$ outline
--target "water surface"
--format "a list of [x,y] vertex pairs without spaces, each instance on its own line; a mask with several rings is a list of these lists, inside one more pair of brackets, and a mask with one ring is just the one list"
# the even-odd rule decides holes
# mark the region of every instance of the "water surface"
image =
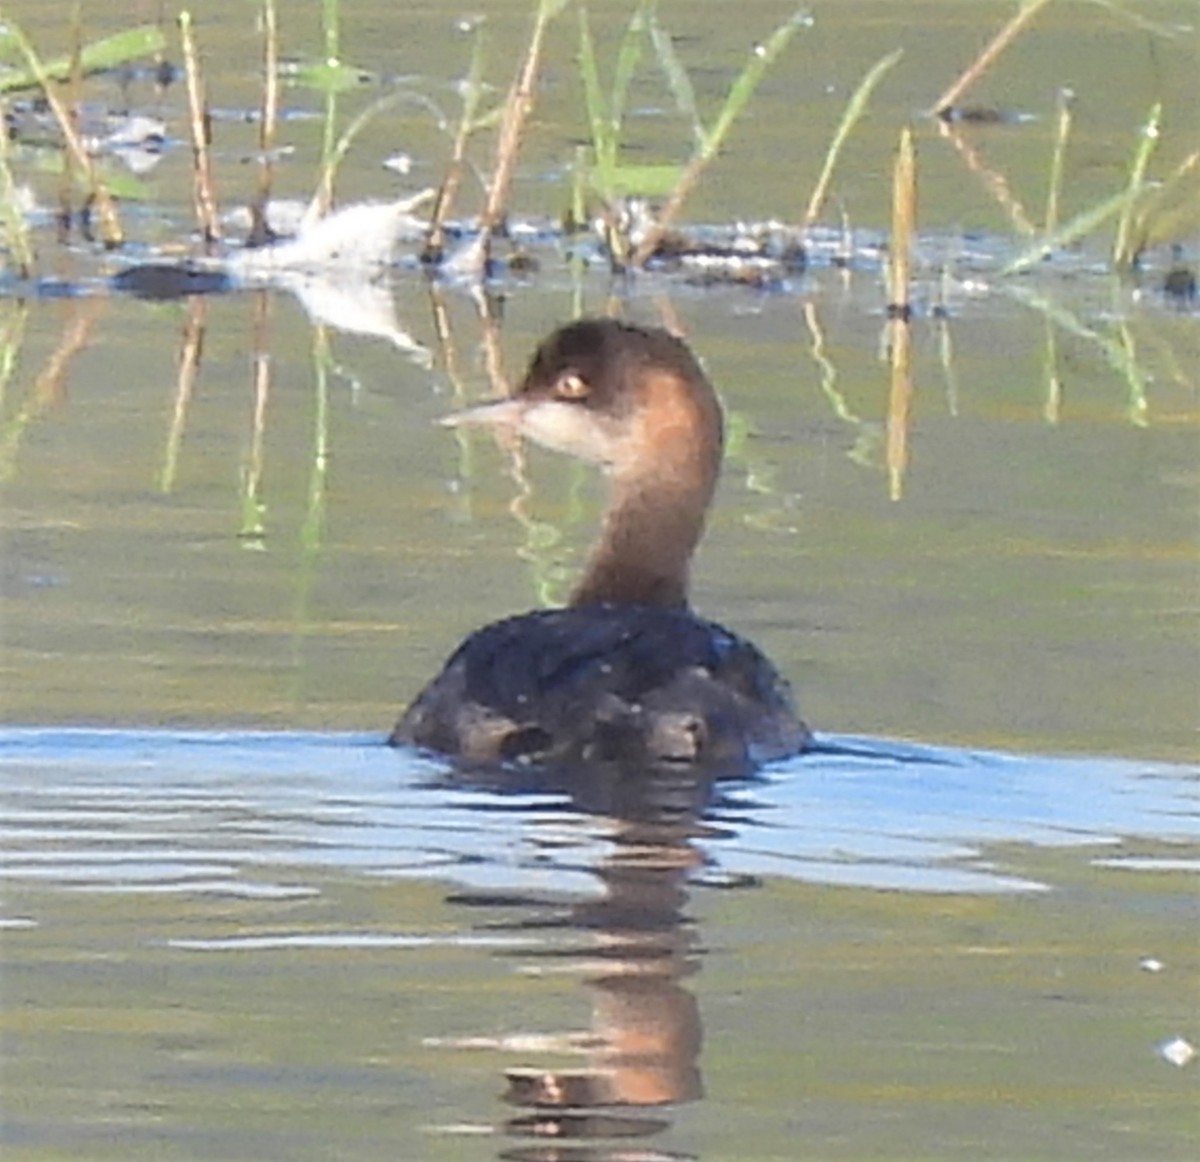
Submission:
[[[630,286],[570,265],[554,233],[536,235],[540,274],[497,284],[490,314],[463,287],[428,285],[407,253],[385,275],[157,305],[111,295],[106,277],[131,257],[56,245],[48,217],[34,238],[55,295],[0,298],[3,896],[4,1155],[15,1158],[847,1158],[1192,1158],[1196,1145],[1195,1076],[1197,952],[1200,428],[1197,314],[1156,294],[1162,252],[1139,287],[1108,279],[1102,250],[1086,246],[1015,282],[994,276],[1023,240],[977,166],[933,122],[916,117],[923,179],[920,300],[907,390],[881,359],[884,299],[878,265],[892,143],[1011,10],[1007,5],[823,4],[688,210],[698,223],[798,214],[849,90],[871,61],[900,45],[907,53],[853,144],[836,193],[861,242],[849,271],[818,261],[765,292],[654,276]],[[794,683],[823,749],[707,799],[685,782],[496,791],[380,743],[395,716],[465,632],[502,614],[562,599],[603,504],[601,482],[563,459],[436,427],[436,418],[516,377],[537,337],[566,317],[615,307],[628,318],[678,327],[706,362],[731,417],[724,484],[694,576],[697,607],[757,641]],[[1119,187],[1148,106],[1190,109],[1193,55],[1098,5],[1052,5],[978,97],[1033,117],[964,138],[1035,217],[1043,203],[1056,89],[1077,89],[1066,214]],[[444,6],[344,5],[343,52],[379,76],[342,103],[348,116],[400,75],[447,104],[467,53]],[[252,189],[258,54],[244,5],[210,4],[196,17],[218,109],[218,173],[224,202]],[[571,14],[553,30],[543,102],[517,177],[517,204],[540,229],[562,208],[563,176],[582,126]],[[437,180],[446,145],[426,114],[404,106],[366,131],[339,178],[342,198],[384,197]],[[756,37],[792,7],[662,4],[704,102],[716,102]],[[128,217],[137,247],[176,252],[192,226],[181,95],[132,84],[127,99],[168,116],[172,140]],[[318,97],[290,88],[281,195],[309,192],[319,144]],[[661,84],[636,85],[630,147],[636,157],[671,155],[689,139]],[[527,4],[485,3],[501,85],[527,26]],[[70,24],[69,5],[13,6],[41,44]],[[285,52],[313,55],[317,7],[285,13]],[[591,5],[598,40],[611,47],[626,5]],[[1140,14],[1169,25],[1195,19],[1191,4],[1139,5]],[[43,205],[54,205],[56,178],[19,153]],[[400,148],[415,160],[403,183],[378,162]],[[1186,148],[1172,121],[1161,145],[1164,172]],[[88,10],[89,32],[112,31],[126,12]],[[93,81],[90,97],[125,101],[114,81]]]
[[495,792],[380,746],[377,736],[9,729],[0,738],[0,771],[5,781],[6,1151],[22,1157],[233,1157],[626,1158],[631,1138],[652,1157],[929,1157],[958,1157],[980,1148],[1001,1157],[1189,1157],[1195,1123],[1193,1079],[1162,1053],[1193,1021],[1196,897],[1187,882],[1200,866],[1199,772],[1171,765],[1007,756],[830,737],[815,754],[722,789],[698,818],[683,781],[630,797],[606,816],[564,792]]

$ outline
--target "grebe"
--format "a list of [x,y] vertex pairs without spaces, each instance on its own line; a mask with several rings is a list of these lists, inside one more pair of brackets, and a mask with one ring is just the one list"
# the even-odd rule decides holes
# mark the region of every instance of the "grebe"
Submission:
[[789,686],[757,647],[689,611],[687,574],[719,476],[723,442],[723,416],[713,388],[686,345],[668,333],[604,319],[584,319],[562,327],[542,341],[515,396],[459,412],[443,422],[510,428],[544,446],[605,466],[613,486],[601,533],[566,608],[530,612],[495,622],[469,636],[400,718],[389,740],[393,745],[410,744],[477,764],[520,763],[558,768],[599,763],[696,769],[710,775],[743,774],[762,762],[799,753],[810,735],[794,710]]

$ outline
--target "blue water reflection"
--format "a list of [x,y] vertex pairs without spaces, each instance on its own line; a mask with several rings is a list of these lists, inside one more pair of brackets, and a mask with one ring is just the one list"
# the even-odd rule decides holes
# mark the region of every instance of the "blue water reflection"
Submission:
[[[595,871],[609,855],[621,825],[609,816],[584,811],[565,794],[546,789],[502,792],[448,780],[446,770],[426,758],[385,748],[374,734],[185,732],[25,728],[0,731],[0,777],[4,786],[3,869],[7,877],[88,890],[206,893],[269,897],[312,894],[302,869],[339,869],[366,876],[438,878],[480,890],[597,893]],[[1041,891],[1048,887],[1004,865],[993,845],[1103,845],[1104,866],[1156,867],[1139,845],[1200,841],[1200,767],[1123,760],[1024,756],[920,746],[874,739],[826,736],[819,751],[769,771],[755,781],[721,784],[694,831],[703,861],[693,878],[718,885],[777,875],[810,882],[933,892]]]

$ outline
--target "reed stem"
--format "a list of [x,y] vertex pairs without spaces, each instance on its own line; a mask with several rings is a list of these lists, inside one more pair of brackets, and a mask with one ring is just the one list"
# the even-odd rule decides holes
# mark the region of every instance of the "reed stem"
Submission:
[[546,30],[551,20],[565,5],[565,0],[540,0],[526,56],[508,93],[499,130],[493,171],[480,221],[479,248],[485,259],[490,253],[491,240],[502,219],[514,172],[524,126],[533,107],[535,87]]
[[882,78],[899,60],[903,54],[903,49],[898,49],[877,61],[860,82],[847,105],[825,156],[821,172],[812,192],[801,225],[806,232],[815,222],[826,200],[836,164],[846,140],[865,112],[871,94]]
[[248,244],[253,246],[268,243],[273,236],[267,216],[273,182],[273,159],[278,111],[278,26],[275,0],[263,0],[262,14],[263,24],[263,62],[264,84],[260,121],[258,181],[256,195],[252,208],[253,221]]
[[479,21],[472,29],[474,39],[467,74],[461,85],[462,107],[460,119],[454,135],[450,161],[437,192],[422,254],[422,261],[431,264],[439,263],[445,251],[445,226],[461,185],[466,163],[467,146],[471,135],[477,126],[477,113],[482,84],[485,38],[483,21]]
[[1043,229],[1046,234],[1053,234],[1058,227],[1061,191],[1066,149],[1072,125],[1072,109],[1074,101],[1074,92],[1068,88],[1061,88],[1056,96],[1056,114],[1054,147],[1052,156]]
[[198,224],[206,248],[210,247],[221,238],[212,174],[210,149],[211,127],[204,86],[194,42],[190,11],[181,11],[178,18],[185,69],[189,111],[189,125],[193,155],[193,199]]
[[982,76],[1033,19],[1041,9],[1047,6],[1052,0],[1024,0],[1018,11],[983,50],[976,59],[938,99],[932,106],[932,113],[942,116],[957,103],[962,94]]
[[100,238],[106,249],[115,249],[122,245],[124,237],[115,203],[99,174],[79,135],[72,116],[60,94],[58,85],[45,68],[33,47],[19,27],[10,21],[5,24],[9,35],[25,60],[30,74],[42,89],[47,103],[63,135],[67,154],[76,168],[87,176],[90,203],[94,208],[100,223]]
[[893,172],[892,227],[887,267],[888,295],[888,313],[890,317],[907,322],[911,315],[910,288],[912,250],[916,224],[916,184],[915,151],[911,129],[906,127],[902,130]]
[[1161,102],[1154,105],[1142,130],[1140,140],[1131,165],[1127,187],[1130,197],[1121,210],[1113,250],[1113,264],[1119,270],[1130,270],[1135,266],[1140,255],[1140,247],[1133,244],[1135,213],[1139,200],[1138,196],[1145,187],[1145,179],[1150,160],[1157,147],[1160,138],[1163,107]]

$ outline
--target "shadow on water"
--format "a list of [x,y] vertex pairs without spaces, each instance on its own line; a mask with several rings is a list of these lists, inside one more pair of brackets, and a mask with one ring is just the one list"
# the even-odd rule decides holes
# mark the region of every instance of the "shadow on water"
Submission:
[[[1024,870],[1031,849],[1084,850],[1093,864],[1151,875],[1200,867],[1200,769],[1168,764],[1034,757],[923,747],[865,738],[824,737],[814,752],[753,779],[703,787],[682,776],[620,776],[582,788],[544,780],[481,783],[363,735],[13,729],[0,733],[0,772],[5,782],[4,871],[10,894],[4,922],[14,957],[9,990],[17,996],[38,993],[20,944],[54,939],[55,904],[74,895],[131,900],[130,921],[108,906],[82,923],[72,942],[82,952],[96,941],[95,924],[118,925],[122,960],[107,971],[116,983],[146,954],[182,983],[194,958],[207,958],[245,982],[223,1000],[237,1012],[241,987],[249,987],[265,1015],[298,989],[301,1010],[322,1004],[317,966],[324,955],[383,958],[380,988],[389,1010],[430,1003],[430,982],[409,980],[399,959],[450,948],[484,974],[482,958],[498,957],[532,987],[526,999],[481,983],[467,1026],[433,1007],[404,1026],[409,1070],[441,1073],[449,1060],[487,1058],[510,1114],[433,1102],[422,1118],[429,1142],[486,1137],[505,1160],[627,1159],[631,1143],[669,1137],[683,1110],[705,1097],[705,1010],[736,1000],[702,987],[705,965],[730,939],[727,921],[705,923],[693,905],[733,891],[748,915],[758,894],[782,882],[952,898],[1041,897],[1062,885]],[[301,913],[348,876],[361,886],[431,884],[442,898],[434,922],[354,923],[361,909],[343,904],[318,916]],[[98,1131],[79,1115],[70,1133],[38,1119],[36,1102],[22,1097],[5,1132],[11,1144],[88,1143]],[[163,1063],[153,1089],[166,1111],[196,1080],[186,1040],[154,1053]],[[553,1032],[538,1028],[539,1014],[557,1012],[564,980],[586,998],[586,1027]],[[26,1029],[8,1079],[23,1095],[39,1055],[36,1038]],[[219,1043],[202,1054],[210,1073],[237,1087],[238,1054]],[[293,980],[261,995],[253,983],[282,961]],[[156,1124],[160,1142],[189,1131],[168,1112]],[[162,918],[143,916],[138,900],[177,900]],[[220,900],[283,909],[265,921]],[[173,1004],[212,1010],[183,985]],[[266,1148],[263,1140],[233,1136],[221,1148]],[[343,1000],[340,1019],[353,1024],[356,998]],[[125,1125],[122,1143],[139,1143],[137,1126]],[[754,996],[753,976],[736,990]],[[255,1053],[272,1052],[254,1033]]]

